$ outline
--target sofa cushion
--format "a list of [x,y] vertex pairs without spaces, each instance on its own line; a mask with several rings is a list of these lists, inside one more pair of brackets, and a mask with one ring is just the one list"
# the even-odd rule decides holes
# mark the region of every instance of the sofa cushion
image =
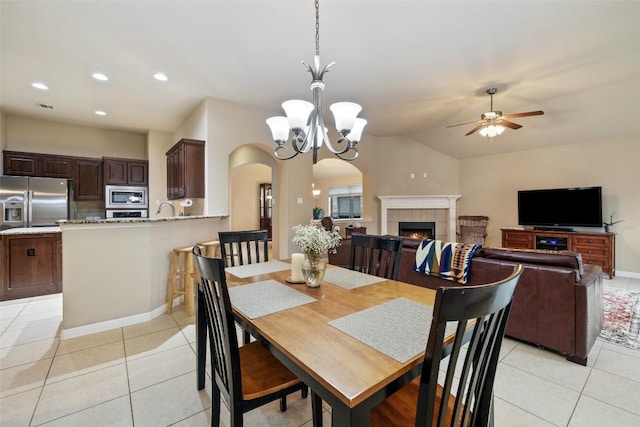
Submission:
[[529,263],[541,265],[564,267],[576,270],[576,282],[578,282],[584,274],[584,267],[580,253],[569,251],[557,251],[545,250],[493,248],[483,247],[481,256],[486,258],[521,263]]
[[446,280],[455,281],[462,284],[466,284],[468,279],[470,261],[476,251],[481,246],[476,244],[466,244],[427,239],[422,241],[416,251],[414,269],[417,271],[439,277]]

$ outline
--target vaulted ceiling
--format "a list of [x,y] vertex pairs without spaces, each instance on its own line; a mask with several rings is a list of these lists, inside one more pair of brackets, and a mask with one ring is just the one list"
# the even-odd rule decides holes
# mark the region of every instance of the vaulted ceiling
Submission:
[[[320,54],[322,63],[337,62],[325,76],[324,107],[342,99],[360,103],[369,125],[364,133],[377,136],[404,136],[454,157],[461,158],[562,144],[639,138],[637,122],[640,94],[640,1],[403,1],[321,0],[320,5]],[[266,116],[283,114],[279,105],[288,98],[310,99],[309,76],[300,61],[312,61],[315,49],[313,0],[203,1],[21,1],[0,2],[1,74],[0,108],[6,113],[79,124],[143,132],[152,129],[173,132],[206,96],[265,109]],[[508,113],[544,109],[545,115],[514,120],[523,126],[490,140],[477,135],[463,136],[474,125],[446,128],[449,124],[476,120],[489,109],[488,87],[498,87],[493,108]],[[99,70],[110,77],[108,82],[95,81],[90,75]],[[33,81],[45,82],[50,88],[45,92],[30,86]],[[151,76],[160,70],[169,78],[161,83]],[[38,108],[33,104],[54,105],[54,110]],[[106,111],[107,116],[95,116],[97,109]],[[265,139],[270,136],[265,124]]]

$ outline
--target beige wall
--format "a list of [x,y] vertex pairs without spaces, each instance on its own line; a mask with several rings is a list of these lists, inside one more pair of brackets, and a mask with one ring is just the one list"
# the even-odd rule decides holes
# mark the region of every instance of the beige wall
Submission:
[[[276,198],[277,225],[274,223],[274,253],[282,257],[298,250],[291,243],[291,229],[294,225],[307,223],[315,203],[310,191],[313,180],[311,154],[303,155],[287,161],[275,160],[272,155],[274,146],[264,119],[271,115],[269,111],[240,105],[211,98],[207,98],[185,121],[183,125],[174,133],[174,141],[186,137],[206,140],[206,204],[205,213],[209,215],[229,215],[229,159],[232,152],[242,146],[254,146],[264,150],[274,160],[274,191]],[[365,135],[359,145],[361,155],[352,164],[363,173],[363,213],[372,219],[372,223],[367,224],[368,231],[375,234],[380,228],[379,219],[380,203],[376,196],[395,194],[458,194],[458,160],[405,138],[384,137],[380,138]],[[334,156],[324,148],[319,154],[320,159]],[[407,171],[415,171],[416,178],[411,179]],[[428,173],[428,178],[421,178],[424,172]],[[283,243],[277,251],[278,243]]]
[[243,230],[260,229],[259,215],[260,211],[259,186],[262,183],[271,183],[272,173],[271,168],[265,165],[252,163],[241,165],[231,170],[230,189],[230,228],[233,230]]
[[119,157],[137,159],[147,159],[146,135],[142,133],[137,133],[59,123],[22,117],[6,115],[6,150],[21,151],[87,157]]
[[619,272],[640,272],[640,229],[638,222],[640,207],[640,169],[637,164],[640,157],[640,143],[636,141],[604,141],[573,145],[569,145],[460,160],[460,189],[462,196],[458,205],[460,215],[486,215],[490,217],[487,241],[487,246],[501,246],[500,227],[517,226],[517,190],[585,186],[603,186],[603,215],[606,219],[612,212],[616,212],[616,218],[626,221],[616,225],[616,267]]
[[[148,171],[149,179],[149,217],[155,217],[157,208],[161,202],[167,200],[167,189],[166,185],[167,177],[166,156],[165,154],[175,143],[172,133],[150,130],[147,136],[148,157],[149,163]],[[177,214],[183,209],[176,203]]]
[[[379,231],[380,195],[417,195],[462,194],[458,204],[459,214],[481,214],[490,216],[488,245],[500,246],[500,227],[517,225],[516,193],[517,189],[594,185],[603,186],[604,217],[615,211],[616,217],[626,221],[617,225],[617,270],[640,274],[640,229],[636,226],[640,200],[637,184],[640,180],[637,161],[640,157],[640,144],[636,141],[595,141],[591,143],[551,147],[528,151],[458,160],[403,137],[376,137],[365,135],[359,145],[360,157],[352,163],[362,172],[364,213],[373,219],[367,230],[375,234]],[[76,155],[149,158],[150,166],[152,212],[155,201],[166,198],[165,151],[182,137],[206,140],[206,204],[203,208],[208,215],[229,215],[229,159],[232,152],[240,147],[254,145],[273,161],[274,193],[278,196],[275,208],[279,210],[276,240],[286,241],[279,256],[284,256],[296,250],[290,243],[291,226],[306,222],[316,202],[311,196],[312,166],[310,154],[287,161],[274,160],[272,152],[274,146],[264,121],[270,112],[207,98],[171,137],[159,132],[150,132],[148,137],[131,133],[67,125],[6,115],[0,122],[0,136],[5,135],[5,149]],[[323,148],[319,158],[334,157]]]

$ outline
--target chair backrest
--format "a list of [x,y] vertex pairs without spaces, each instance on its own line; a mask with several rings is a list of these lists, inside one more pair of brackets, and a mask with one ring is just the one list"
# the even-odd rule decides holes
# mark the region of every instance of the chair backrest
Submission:
[[[421,374],[416,419],[416,426],[483,426],[492,425],[493,409],[493,387],[499,354],[515,288],[523,269],[522,265],[517,265],[510,276],[500,281],[484,285],[451,287],[442,287],[437,290],[432,322]],[[456,327],[456,334],[452,344],[445,342],[447,322],[452,322]],[[446,363],[446,375],[440,375],[441,385],[438,385],[438,376],[442,366]],[[466,345],[466,352],[461,348]]]
[[221,255],[227,267],[232,266],[250,264],[268,261],[268,230],[251,230],[249,231],[236,231],[218,232],[219,236]]
[[235,325],[225,275],[225,265],[222,259],[205,257],[198,246],[194,246],[193,250],[194,260],[201,279],[198,284],[198,316],[205,316],[210,347],[212,375],[226,402],[231,406],[239,410],[242,404],[242,392],[239,351]]
[[328,216],[326,216],[321,219],[321,223],[325,230],[327,231],[331,231],[333,230],[334,224],[332,218]]
[[397,280],[399,272],[401,252],[403,238],[395,236],[386,236],[372,235],[357,233],[351,233],[351,240],[350,269],[389,279]]
[[464,243],[484,245],[485,239],[487,235],[486,232],[487,223],[489,218],[486,216],[458,216],[458,222],[459,230],[457,239],[460,243]]

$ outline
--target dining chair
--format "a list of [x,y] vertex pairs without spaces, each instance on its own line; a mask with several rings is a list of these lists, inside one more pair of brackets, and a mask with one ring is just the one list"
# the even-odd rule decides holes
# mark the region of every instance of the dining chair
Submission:
[[[401,426],[473,426],[493,426],[493,389],[498,359],[514,292],[523,269],[522,265],[517,265],[508,277],[497,282],[482,285],[451,287],[442,287],[437,290],[428,340],[420,376],[390,396],[371,411],[371,425],[376,427]],[[452,343],[447,342],[445,331],[448,323],[455,325],[455,336]]]
[[234,231],[218,232],[222,257],[227,267],[238,265],[243,265],[268,261],[268,230],[250,230],[248,231]]
[[395,236],[383,236],[358,233],[351,233],[351,248],[349,269],[389,279],[397,280],[399,272],[401,253],[403,238]]
[[[230,414],[230,425],[234,427],[243,426],[243,414],[267,403],[280,399],[280,411],[286,411],[286,396],[301,389],[303,399],[308,396],[308,387],[270,353],[266,346],[257,340],[242,346],[238,345],[236,330],[225,274],[225,265],[223,259],[203,257],[200,247],[194,246],[192,254],[200,277],[198,285],[197,314],[197,388],[201,391],[205,386],[206,342],[208,337],[211,360],[212,392],[212,426],[220,426],[220,397],[224,399],[228,406]],[[315,426],[319,425],[316,419],[316,414],[321,414],[316,405],[322,405],[319,399],[314,393],[312,403]]]
[[[268,230],[250,230],[248,231],[235,231],[219,232],[220,250],[222,259],[224,260],[226,267],[264,262],[268,261]],[[243,335],[243,341],[245,344],[250,342],[250,335],[246,330]]]
[[489,217],[485,216],[458,216],[458,225],[457,240],[461,243],[466,243],[484,245],[487,234],[486,229]]

